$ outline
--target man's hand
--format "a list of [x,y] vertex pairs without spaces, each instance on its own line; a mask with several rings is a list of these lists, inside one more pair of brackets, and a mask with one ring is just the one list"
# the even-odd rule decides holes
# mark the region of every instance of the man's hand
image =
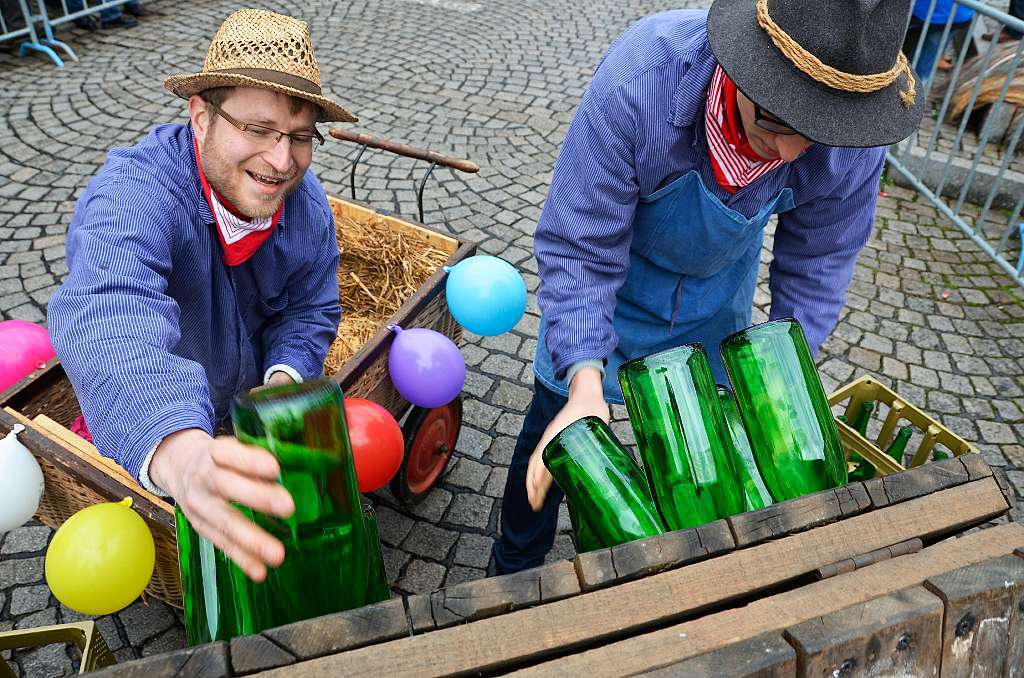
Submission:
[[547,427],[529,462],[526,478],[528,499],[532,509],[536,512],[542,509],[546,496],[553,482],[553,478],[543,463],[542,452],[548,444],[559,432],[572,423],[587,416],[596,416],[607,422],[611,419],[608,403],[604,399],[601,372],[594,368],[585,368],[577,372],[570,385],[568,401]]
[[276,386],[294,384],[295,382],[291,376],[284,372],[280,371],[274,371],[271,375],[267,383],[250,389],[252,392],[261,390],[267,388]]
[[286,518],[294,512],[294,503],[287,490],[277,482],[280,471],[278,462],[269,452],[258,447],[243,444],[233,437],[211,438],[204,430],[186,429],[165,437],[153,455],[149,471],[151,480],[174,498],[198,533],[209,540],[229,557],[255,582],[265,579],[267,566],[276,567],[284,561],[284,545],[231,506],[229,502],[237,502],[265,514]]

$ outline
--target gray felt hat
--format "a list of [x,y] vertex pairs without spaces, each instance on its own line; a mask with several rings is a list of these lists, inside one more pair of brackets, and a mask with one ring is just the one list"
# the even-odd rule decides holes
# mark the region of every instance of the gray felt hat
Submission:
[[925,100],[922,88],[900,51],[909,21],[910,0],[715,0],[708,15],[709,45],[722,68],[747,97],[813,142],[836,146],[864,147],[888,145],[908,137],[921,121]]

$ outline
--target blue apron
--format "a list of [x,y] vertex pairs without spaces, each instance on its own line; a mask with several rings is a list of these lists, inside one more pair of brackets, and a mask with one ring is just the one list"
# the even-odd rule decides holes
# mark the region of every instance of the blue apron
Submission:
[[[717,383],[728,383],[719,352],[720,342],[727,336],[749,326],[765,225],[773,214],[794,208],[792,190],[786,187],[751,218],[729,208],[708,190],[695,169],[649,195],[640,197],[635,213],[628,274],[618,294],[613,323],[620,342],[607,361],[603,391],[607,402],[624,403],[616,374],[623,362],[688,343],[701,342],[708,353]],[[555,378],[542,318],[534,365],[537,378],[548,388],[564,396],[568,394],[566,381]]]

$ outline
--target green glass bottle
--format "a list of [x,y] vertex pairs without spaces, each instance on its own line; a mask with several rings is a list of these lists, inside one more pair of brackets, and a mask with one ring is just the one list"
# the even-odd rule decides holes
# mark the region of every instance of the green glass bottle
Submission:
[[901,426],[893,441],[886,450],[886,453],[898,463],[902,465],[907,444],[913,433],[913,427],[909,426]]
[[584,553],[602,548],[604,547],[592,529],[586,521],[578,512],[571,503],[567,501],[567,506],[573,530],[573,539],[575,547],[577,553]]
[[567,426],[546,446],[542,454],[544,463],[580,517],[584,519],[601,545],[607,547],[663,533],[664,528],[641,471],[634,460],[603,421],[596,417],[585,417]]
[[739,473],[744,492],[746,511],[758,510],[773,503],[772,497],[764,485],[737,408],[735,398],[731,390],[724,386],[718,384],[717,389],[729,431],[732,449],[735,453],[734,465]]
[[932,457],[933,461],[939,461],[951,458],[949,454],[941,450],[938,450],[933,453]]
[[253,582],[222,553],[197,534],[179,509],[176,515],[179,556],[188,642],[193,645],[255,633],[270,627],[365,605],[386,598],[386,580],[381,586],[380,549],[372,551],[358,490],[342,405],[341,389],[333,382],[322,380],[265,389],[237,396],[231,410],[235,431],[240,441],[265,448],[276,457],[280,465],[280,483],[291,493],[296,510],[287,520],[261,514],[237,503],[234,508],[285,544],[285,559],[281,566],[269,569],[263,583]]
[[866,439],[868,434],[868,427],[874,408],[874,402],[869,400],[861,403],[860,407],[858,411],[852,426],[860,435]]
[[363,517],[366,530],[366,548],[370,562],[368,570],[368,603],[389,599],[391,594],[384,565],[383,552],[380,540],[378,519],[373,504],[363,503]]
[[848,482],[866,481],[875,477],[876,469],[866,459],[860,458],[860,460],[852,471],[849,472],[848,478]]
[[764,482],[776,502],[847,484],[846,460],[833,416],[802,329],[796,319],[783,319],[757,325],[728,337],[722,342],[721,353],[735,393],[739,410]]
[[744,493],[730,454],[729,435],[706,353],[700,344],[690,344],[626,362],[619,368],[618,378],[649,484],[666,526],[672,531],[697,526],[744,511]]

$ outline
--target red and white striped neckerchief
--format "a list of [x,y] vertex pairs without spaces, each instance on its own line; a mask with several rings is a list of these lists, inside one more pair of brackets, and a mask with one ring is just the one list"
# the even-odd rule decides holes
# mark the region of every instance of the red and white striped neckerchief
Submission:
[[756,154],[750,146],[743,131],[737,105],[737,89],[720,66],[716,66],[709,88],[705,110],[705,126],[709,153],[716,180],[723,189],[732,194],[784,163],[782,159],[768,161]]
[[203,172],[199,156],[198,142],[194,140],[195,156],[203,194],[212,211],[223,252],[223,260],[227,266],[236,266],[248,260],[271,235],[281,216],[283,209],[283,203],[272,217],[257,219],[251,219],[244,216],[232,205],[213,190]]

